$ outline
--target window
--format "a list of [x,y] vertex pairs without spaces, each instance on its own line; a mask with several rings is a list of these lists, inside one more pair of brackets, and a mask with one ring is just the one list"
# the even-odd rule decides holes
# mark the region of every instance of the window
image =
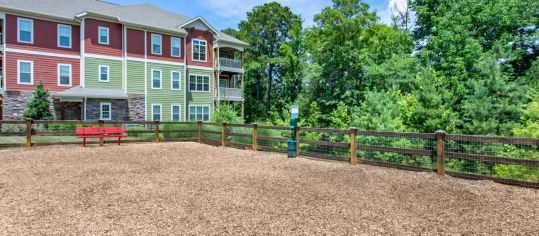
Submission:
[[99,68],[99,81],[102,82],[108,82],[110,81],[109,72],[109,66],[105,65],[100,65]]
[[161,79],[162,79],[161,75],[161,71],[159,70],[152,70],[152,89],[161,89]]
[[194,39],[193,42],[192,50],[193,56],[192,60],[195,61],[207,62],[206,61],[206,41],[202,40],[198,40]]
[[209,76],[199,75],[190,75],[189,80],[189,90],[192,91],[197,91],[208,92],[209,90]]
[[103,44],[108,45],[109,43],[109,28],[103,27],[98,27],[98,30],[99,44]]
[[152,120],[155,121],[160,121],[161,119],[161,104],[152,104]]
[[189,117],[191,121],[208,121],[210,120],[209,105],[203,106],[195,105],[197,106],[190,106],[189,109]]
[[67,48],[71,48],[72,46],[72,30],[71,26],[67,25],[63,25],[59,24],[58,27],[58,47]]
[[161,55],[162,53],[162,36],[157,34],[152,34],[151,40],[152,42],[152,54]]
[[172,73],[171,71],[171,89],[174,90],[179,90],[181,89],[180,84],[180,72],[177,72],[173,71]]
[[103,120],[111,120],[112,116],[111,115],[111,103],[100,103],[100,119]]
[[179,122],[180,120],[180,105],[176,105],[176,104],[171,106],[171,118],[173,122]]
[[34,32],[33,25],[33,20],[29,19],[22,18],[18,18],[18,42],[25,43],[33,43],[33,30]]
[[27,61],[19,60],[18,63],[18,84],[23,84],[32,85],[34,84],[33,71],[33,62],[31,61]]
[[58,85],[61,86],[71,86],[72,84],[71,80],[72,74],[72,66],[69,64],[58,64]]
[[172,37],[171,40],[171,56],[174,57],[180,57],[181,49],[181,42],[180,38],[176,38]]

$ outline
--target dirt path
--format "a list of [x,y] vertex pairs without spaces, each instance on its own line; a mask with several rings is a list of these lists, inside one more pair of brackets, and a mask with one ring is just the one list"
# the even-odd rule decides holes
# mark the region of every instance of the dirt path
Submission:
[[539,234],[539,190],[501,185],[486,181],[470,181],[437,176],[430,173],[418,173],[363,165],[353,166],[343,163],[334,163],[304,159],[287,159],[284,155],[214,147],[190,143],[169,143],[165,144],[133,144],[119,147],[112,145],[104,147],[55,146],[5,151],[0,151],[0,235],[41,234],[219,234],[280,235],[303,234],[431,234]]

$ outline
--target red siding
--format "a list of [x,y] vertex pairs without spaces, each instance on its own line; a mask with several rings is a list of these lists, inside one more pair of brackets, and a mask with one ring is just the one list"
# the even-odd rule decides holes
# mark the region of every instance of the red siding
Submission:
[[152,33],[154,34],[158,34],[162,36],[162,55],[156,55],[152,54],[151,47],[152,47],[151,43],[151,38],[152,32],[147,32],[147,51],[148,49],[147,55],[148,59],[152,59],[170,61],[179,62],[183,63],[184,62],[182,49],[183,49],[183,38],[180,38],[181,42],[180,43],[181,46],[180,57],[172,57],[171,54],[171,36],[169,35],[165,35],[157,33]]
[[[186,51],[188,64],[194,66],[213,67],[213,35],[211,32],[192,29],[186,29],[188,33],[187,46]],[[207,44],[207,61],[205,62],[192,61],[192,39],[199,39],[206,40]]]
[[[98,54],[122,57],[122,25],[110,22],[97,20],[93,19],[85,19],[85,52],[87,53]],[[109,27],[109,45],[98,44],[98,27]]]
[[[40,80],[44,83],[44,88],[52,92],[59,92],[70,88],[71,87],[58,86],[58,64],[72,64],[72,86],[78,86],[80,83],[80,59],[72,59],[56,57],[41,56],[7,52],[6,55],[6,68],[7,90],[12,91],[33,91]],[[34,65],[34,85],[25,85],[17,84],[17,60],[24,60],[33,61]]]
[[72,29],[72,49],[58,47],[58,24],[70,25],[68,24],[60,23],[49,21],[24,17],[21,18],[33,19],[34,29],[34,44],[21,43],[17,42],[17,22],[18,16],[8,14],[6,17],[6,42],[8,48],[13,48],[37,51],[44,51],[53,53],[74,54],[80,54],[80,27],[77,25],[71,25]]
[[144,31],[140,30],[132,29],[127,29],[127,55],[130,57],[144,58]]

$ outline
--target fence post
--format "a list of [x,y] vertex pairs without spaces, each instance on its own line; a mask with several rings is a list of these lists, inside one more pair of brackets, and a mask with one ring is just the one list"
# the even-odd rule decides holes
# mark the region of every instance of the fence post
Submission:
[[296,147],[296,157],[299,157],[300,151],[300,133],[299,135],[300,128],[298,124],[295,129],[295,133]]
[[155,142],[159,143],[160,141],[160,121],[155,121]]
[[445,146],[445,142],[446,134],[445,132],[440,130],[441,131],[436,131],[435,137],[437,145],[437,173],[442,176],[445,175],[445,162],[444,158]]
[[202,143],[202,121],[198,121],[198,142],[201,143]]
[[227,126],[226,122],[224,122],[220,125],[222,125],[222,135],[221,142],[223,147],[227,146],[226,145],[226,124]]
[[31,131],[33,120],[31,119],[26,119],[26,147],[28,148],[32,147],[31,135]]
[[[99,120],[98,122],[99,124],[100,129],[101,127],[100,132],[103,132],[101,131],[104,126],[104,120]],[[100,146],[104,146],[104,140],[102,136],[100,139]]]
[[350,156],[350,161],[352,165],[354,165],[358,164],[357,153],[357,137],[358,129],[354,127],[353,126],[350,130],[350,151],[351,149]]
[[256,123],[253,124],[252,135],[252,150],[255,151],[257,150],[257,132],[258,124]]

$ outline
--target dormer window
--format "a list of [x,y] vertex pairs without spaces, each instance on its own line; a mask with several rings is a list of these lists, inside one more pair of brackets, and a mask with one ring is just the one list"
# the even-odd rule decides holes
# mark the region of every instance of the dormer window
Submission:
[[192,44],[192,59],[193,61],[206,62],[207,60],[207,43],[205,40],[193,39]]

